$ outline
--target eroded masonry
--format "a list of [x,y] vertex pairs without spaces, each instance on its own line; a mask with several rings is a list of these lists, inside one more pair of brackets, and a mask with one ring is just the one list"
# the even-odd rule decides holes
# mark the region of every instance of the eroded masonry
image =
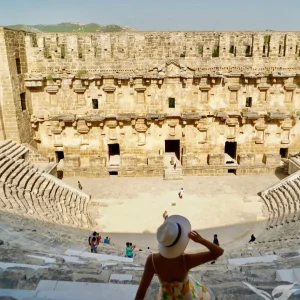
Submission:
[[279,166],[282,157],[298,153],[300,148],[300,32],[143,32],[79,34],[71,33],[32,33],[0,28],[0,120],[0,138],[23,143],[29,143],[53,161],[62,161],[64,176],[102,177],[117,174],[121,176],[163,176],[167,178],[179,178],[183,175],[223,175],[232,172],[236,174],[258,174],[274,172]]

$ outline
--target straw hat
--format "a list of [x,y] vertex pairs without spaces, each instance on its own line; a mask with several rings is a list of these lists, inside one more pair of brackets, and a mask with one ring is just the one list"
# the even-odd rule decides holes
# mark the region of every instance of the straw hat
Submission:
[[191,231],[191,225],[189,220],[182,216],[178,215],[172,215],[167,218],[163,224],[159,227],[157,231],[158,249],[161,255],[166,258],[175,258],[181,255],[184,251],[189,243],[189,239],[188,235]]

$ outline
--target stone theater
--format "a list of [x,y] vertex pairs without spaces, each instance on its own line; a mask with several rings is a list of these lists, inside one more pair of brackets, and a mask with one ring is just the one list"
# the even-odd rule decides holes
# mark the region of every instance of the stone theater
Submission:
[[0,139],[10,139],[16,142],[30,144],[53,162],[61,162],[64,176],[105,177],[110,175],[127,176],[160,176],[166,179],[178,179],[185,175],[202,176],[233,173],[237,175],[274,173],[280,165],[281,159],[298,152],[300,148],[300,32],[140,32],[106,33],[36,33],[0,28]]

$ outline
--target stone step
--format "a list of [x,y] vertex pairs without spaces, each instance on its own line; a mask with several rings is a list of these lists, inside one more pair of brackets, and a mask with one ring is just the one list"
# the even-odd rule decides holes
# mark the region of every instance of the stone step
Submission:
[[29,150],[23,146],[19,146],[13,153],[6,155],[11,158],[16,159],[23,158],[21,157],[29,151]]
[[1,149],[7,145],[10,144],[14,143],[10,140],[2,140],[4,141],[0,141],[0,152],[2,152]]
[[16,145],[16,143],[10,140],[6,140],[8,141],[4,141],[0,146],[0,153],[6,154],[5,153],[5,152],[15,145]]
[[41,280],[38,285],[35,291],[36,292],[35,297],[32,297],[32,299],[36,299],[40,298],[45,299],[57,299],[74,300],[78,299],[79,300],[86,299],[105,300],[109,299],[112,300],[118,300],[122,299],[127,300],[133,300],[139,285],[122,284],[104,283],[78,282],[59,281],[45,280]]

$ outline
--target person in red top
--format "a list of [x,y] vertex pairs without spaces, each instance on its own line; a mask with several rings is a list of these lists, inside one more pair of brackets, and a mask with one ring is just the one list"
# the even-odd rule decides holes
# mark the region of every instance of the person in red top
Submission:
[[101,240],[101,237],[99,233],[95,232],[93,232],[89,237],[88,242],[91,247],[91,252],[93,252],[92,241],[94,237],[97,245],[98,246]]

